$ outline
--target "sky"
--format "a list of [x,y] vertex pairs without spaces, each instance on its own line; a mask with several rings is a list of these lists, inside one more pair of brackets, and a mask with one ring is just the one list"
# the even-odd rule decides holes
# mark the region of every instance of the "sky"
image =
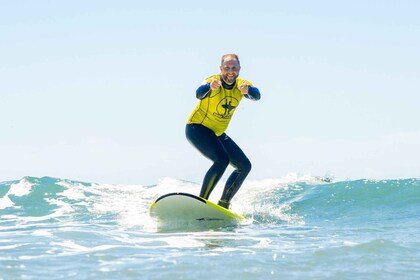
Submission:
[[220,58],[225,53],[237,53],[241,61],[241,77],[251,81],[260,90],[262,97],[260,101],[242,100],[226,133],[243,149],[254,165],[248,180],[279,178],[292,174],[321,176],[332,175],[338,180],[366,178],[370,179],[419,178],[420,140],[420,32],[419,1],[362,0],[348,1],[185,1],[98,1],[31,1],[0,1],[0,181],[16,180],[26,176],[46,176],[91,182],[121,184],[154,184],[167,177],[200,183],[211,163],[187,142],[184,131],[187,118],[196,105],[195,90],[204,79],[219,72]]

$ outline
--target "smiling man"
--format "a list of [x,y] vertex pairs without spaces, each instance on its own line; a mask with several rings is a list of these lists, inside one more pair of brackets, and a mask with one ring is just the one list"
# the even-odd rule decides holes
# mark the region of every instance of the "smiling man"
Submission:
[[248,158],[239,147],[225,132],[232,117],[236,109],[243,97],[253,100],[260,100],[260,91],[247,80],[239,78],[239,73],[241,68],[239,59],[236,54],[226,54],[221,58],[220,74],[211,76],[205,80],[196,92],[196,96],[200,101],[189,117],[186,128],[186,136],[189,142],[195,147],[207,158],[211,160],[213,164],[207,172],[204,178],[200,194],[200,197],[208,199],[211,193],[225,171],[228,165],[232,165],[235,169],[228,179],[225,186],[222,196],[218,204],[226,208],[229,208],[231,200],[239,189],[251,169],[251,164]]

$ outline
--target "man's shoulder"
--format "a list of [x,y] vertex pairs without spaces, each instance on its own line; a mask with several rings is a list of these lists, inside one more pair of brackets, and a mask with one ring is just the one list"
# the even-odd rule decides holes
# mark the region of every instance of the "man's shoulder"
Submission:
[[220,74],[216,74],[218,75],[213,75],[205,79],[209,84],[212,80],[216,79],[219,80],[221,80]]
[[253,84],[249,81],[245,79],[239,78],[237,78],[237,83],[238,85],[246,83],[244,84],[246,84],[250,86],[253,86]]

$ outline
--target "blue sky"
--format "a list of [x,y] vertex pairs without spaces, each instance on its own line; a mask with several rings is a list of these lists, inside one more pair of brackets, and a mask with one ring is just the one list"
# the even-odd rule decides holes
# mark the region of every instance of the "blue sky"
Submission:
[[256,103],[245,99],[238,108],[227,132],[245,151],[254,164],[249,179],[279,178],[291,173],[321,175],[331,173],[338,179],[371,178],[375,179],[419,177],[420,139],[420,70],[419,1],[214,1],[207,3],[194,1],[0,1],[0,181],[18,179],[24,176],[49,176],[94,182],[152,184],[165,177],[200,182],[210,164],[186,140],[184,134],[185,121],[196,104],[195,90],[204,78],[219,72],[220,57],[226,53],[237,53],[241,60],[241,76],[253,82],[261,91],[262,99]]

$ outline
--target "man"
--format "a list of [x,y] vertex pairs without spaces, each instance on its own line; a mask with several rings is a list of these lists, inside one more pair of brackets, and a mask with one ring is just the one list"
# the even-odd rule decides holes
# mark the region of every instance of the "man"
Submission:
[[228,165],[231,164],[235,169],[226,182],[222,196],[218,203],[222,207],[229,208],[231,200],[239,189],[251,169],[251,164],[249,160],[239,147],[225,132],[233,114],[239,103],[243,97],[253,100],[260,100],[260,91],[247,80],[238,78],[241,67],[238,56],[234,54],[227,54],[222,57],[220,69],[220,74],[212,76],[206,79],[196,92],[196,96],[200,101],[189,117],[186,128],[186,136],[189,142],[201,152],[206,157],[214,163],[207,172],[204,178],[200,194],[200,197],[208,199],[212,191],[222,176]]

